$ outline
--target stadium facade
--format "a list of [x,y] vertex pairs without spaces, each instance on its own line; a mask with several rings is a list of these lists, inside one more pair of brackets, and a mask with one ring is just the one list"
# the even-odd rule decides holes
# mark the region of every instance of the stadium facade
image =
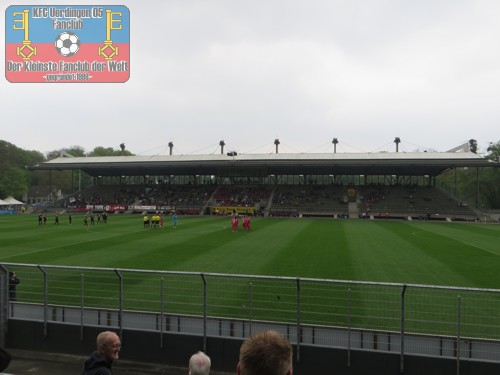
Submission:
[[[370,373],[375,374],[418,374],[426,372],[445,374],[498,374],[499,361],[491,356],[498,354],[498,341],[463,337],[460,324],[456,325],[456,334],[431,335],[425,334],[407,336],[404,317],[408,308],[404,296],[408,285],[396,285],[396,294],[401,295],[400,313],[395,314],[396,329],[352,329],[349,321],[347,328],[332,327],[326,334],[316,322],[309,326],[302,321],[301,308],[289,314],[298,318],[296,323],[270,325],[265,321],[251,319],[211,319],[205,307],[202,316],[183,315],[149,314],[141,313],[134,315],[124,310],[121,296],[118,308],[71,308],[48,303],[48,293],[44,292],[45,303],[31,305],[20,302],[7,302],[8,295],[6,277],[9,267],[25,265],[5,264],[0,267],[3,271],[0,284],[3,295],[2,325],[7,342],[14,347],[63,352],[89,352],[93,348],[95,335],[104,328],[119,330],[131,345],[123,351],[132,358],[144,361],[159,361],[166,360],[177,363],[195,348],[210,348],[210,354],[219,369],[232,370],[242,340],[253,329],[277,328],[290,338],[294,346],[296,374],[307,374],[332,371],[331,363],[345,364],[338,368],[338,374]],[[230,184],[234,183],[299,184],[367,185],[371,184],[434,185],[436,177],[447,171],[459,168],[475,168],[479,172],[480,168],[497,167],[499,165],[472,153],[449,153],[316,154],[212,155],[94,157],[78,158],[61,157],[30,168],[39,171],[81,171],[92,177],[97,185],[102,179],[126,184],[150,181],[160,184]],[[120,296],[123,291],[122,274],[138,270],[108,269],[120,279]],[[48,290],[48,267],[28,265],[43,272],[44,284]],[[290,279],[291,284],[297,284],[297,297],[304,293],[304,284],[297,279]],[[460,295],[454,317],[460,322],[462,315]],[[205,297],[207,275],[202,273],[198,277],[203,280]],[[83,270],[78,269],[75,274],[81,276],[83,290]],[[482,290],[476,292],[488,294],[499,291]],[[296,297],[297,305],[302,306],[301,298]],[[417,354],[412,352],[417,346],[421,351]],[[344,346],[338,346],[338,340],[343,340]],[[374,282],[369,287],[380,288]],[[333,339],[333,344],[325,342],[329,338]],[[241,337],[233,334],[241,330]],[[461,295],[470,291],[460,290]],[[395,285],[384,285],[392,289]]]
[[209,175],[218,178],[238,176],[239,177],[264,177],[284,175],[330,175],[334,176],[355,175],[437,176],[447,170],[458,167],[479,168],[496,166],[494,162],[470,152],[463,153],[447,152],[443,153],[433,152],[388,153],[328,153],[314,154],[310,153],[290,154],[247,154],[179,155],[145,156],[85,157],[62,157],[30,167],[33,170],[80,170],[94,177],[105,176],[132,176]]
[[[477,186],[475,207],[478,208],[479,194],[479,172],[481,168],[498,167],[497,163],[471,152],[453,152],[391,152],[369,153],[284,153],[262,154],[238,154],[234,152],[206,155],[172,155],[93,157],[70,157],[66,155],[31,167],[30,169],[40,171],[72,171],[78,173],[80,182],[82,172],[91,177],[93,185],[234,185],[257,185],[271,186],[275,185],[354,186],[436,186],[436,178],[445,172],[465,168],[476,171]],[[398,212],[397,217],[405,216],[408,212]],[[75,192],[81,190],[79,186],[72,189]],[[77,180],[73,177],[73,187]]]

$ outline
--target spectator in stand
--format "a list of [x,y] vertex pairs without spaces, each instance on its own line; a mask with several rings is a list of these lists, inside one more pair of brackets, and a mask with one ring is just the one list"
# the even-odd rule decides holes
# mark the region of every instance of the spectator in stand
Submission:
[[9,274],[9,300],[12,301],[17,301],[17,286],[20,282],[20,280],[17,276],[15,272],[10,271]]
[[281,335],[275,331],[264,331],[255,334],[246,340],[242,345],[240,349],[240,353],[239,362],[237,366],[237,375],[292,375],[292,348],[289,342]]
[[211,366],[211,361],[209,357],[204,353],[200,351],[192,355],[189,361],[189,375],[209,375],[210,370]]

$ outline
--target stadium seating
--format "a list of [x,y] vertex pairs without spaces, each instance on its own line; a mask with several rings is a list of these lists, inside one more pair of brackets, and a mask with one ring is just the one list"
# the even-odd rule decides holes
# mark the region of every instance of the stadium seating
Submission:
[[272,204],[269,212],[270,216],[333,216],[347,211],[347,201],[346,194],[343,187],[334,185],[280,185],[277,188],[273,197]]
[[293,217],[320,216],[331,217],[398,218],[445,220],[476,220],[477,213],[465,204],[456,201],[437,188],[412,185],[377,185],[355,186],[356,194],[354,201],[349,203],[346,186],[338,185],[277,185],[273,186],[255,185],[190,185],[157,184],[155,185],[105,185],[95,186],[76,195],[76,207],[86,207],[86,205],[102,205],[117,204],[143,206],[173,207],[181,214],[195,214],[210,213],[210,207],[252,207],[259,213],[275,217]]
[[411,186],[398,186],[369,186],[361,188],[359,194],[359,211],[375,217],[410,217],[414,219],[430,219],[445,220],[447,217],[455,220],[474,220],[478,215],[469,207],[454,200],[438,189],[433,187]]

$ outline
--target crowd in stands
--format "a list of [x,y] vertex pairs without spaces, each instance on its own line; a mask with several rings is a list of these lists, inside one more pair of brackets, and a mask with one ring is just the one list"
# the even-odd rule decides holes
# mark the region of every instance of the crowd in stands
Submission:
[[176,208],[180,214],[199,214],[201,209],[205,206],[216,187],[212,185],[158,185],[154,186],[140,185],[129,185],[125,186],[115,185],[110,186],[96,186],[89,189],[76,196],[69,205],[76,208],[84,208],[90,205],[115,205],[138,206],[166,206]]
[[223,206],[246,207],[253,207],[259,204],[263,201],[267,202],[271,193],[270,188],[266,186],[221,186],[214,196],[214,205]]
[[159,186],[145,187],[144,192],[139,198],[137,204],[140,205],[148,205],[165,206],[178,207],[180,206],[188,208],[190,207],[197,208],[203,207],[215,190],[216,186],[212,185],[157,185]]
[[412,185],[388,185],[376,184],[352,187],[355,192],[353,197],[348,198],[348,187],[339,185],[276,185],[272,186],[260,185],[131,185],[97,186],[80,193],[74,198],[72,207],[85,207],[89,205],[107,205],[120,204],[130,206],[147,206],[170,207],[182,215],[195,215],[208,212],[211,207],[250,207],[258,213],[276,217],[317,216],[328,216],[349,217],[350,212],[347,206],[349,201],[356,202],[357,208],[356,214],[360,217],[416,216],[443,215],[473,216],[474,212],[468,206],[449,197],[437,188]]
[[112,186],[95,186],[74,196],[74,200],[67,203],[77,207],[85,207],[88,205],[105,205],[118,204],[129,205],[134,203],[138,196],[142,195],[141,189],[136,186],[118,186],[114,185]]

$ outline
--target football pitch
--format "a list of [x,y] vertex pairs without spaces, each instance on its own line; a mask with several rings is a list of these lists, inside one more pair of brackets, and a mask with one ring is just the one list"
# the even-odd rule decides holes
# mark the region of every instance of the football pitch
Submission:
[[37,215],[0,215],[0,262],[155,270],[282,276],[343,280],[387,282],[486,288],[500,288],[500,225],[479,223],[420,222],[279,218],[253,218],[251,231],[232,232],[230,217],[180,216],[177,227],[173,228],[172,218],[166,215],[164,228],[144,229],[141,215],[110,215],[108,224],[97,224],[88,228],[83,226],[83,215],[73,215],[72,225],[68,224],[68,214],[60,215],[60,225],[54,225],[54,214],[48,214],[47,224],[39,227]]

